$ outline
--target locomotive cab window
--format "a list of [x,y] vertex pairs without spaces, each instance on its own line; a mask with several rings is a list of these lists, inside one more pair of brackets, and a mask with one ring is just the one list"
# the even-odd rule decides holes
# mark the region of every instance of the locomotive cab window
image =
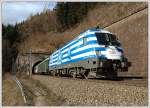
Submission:
[[61,63],[61,59],[62,55],[60,50],[59,52],[58,61],[58,63]]
[[83,37],[83,45],[86,45],[87,43],[87,38],[85,37]]
[[71,51],[69,46],[68,50],[68,54],[70,60],[71,58]]
[[110,45],[117,46],[121,46],[121,45],[116,36],[112,34],[106,33],[95,33],[95,34],[97,38],[98,43],[101,45]]

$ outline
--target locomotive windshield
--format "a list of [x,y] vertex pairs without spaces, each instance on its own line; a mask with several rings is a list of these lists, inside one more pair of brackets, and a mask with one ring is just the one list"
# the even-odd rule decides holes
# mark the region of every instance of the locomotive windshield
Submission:
[[95,33],[95,34],[97,38],[98,43],[101,45],[110,45],[117,46],[121,46],[121,45],[118,40],[116,36],[112,34],[104,33]]

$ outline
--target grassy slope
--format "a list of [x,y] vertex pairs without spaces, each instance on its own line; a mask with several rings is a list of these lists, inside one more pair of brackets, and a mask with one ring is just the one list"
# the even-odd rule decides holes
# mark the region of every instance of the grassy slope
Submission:
[[112,25],[111,26],[106,28],[107,29],[112,32],[116,33],[119,37],[119,39],[121,42],[124,48],[125,52],[125,54],[132,63],[132,67],[128,71],[134,75],[143,75],[147,77],[148,67],[148,32],[148,9],[146,9],[142,11],[141,12],[134,15],[124,20]]
[[5,76],[3,76],[2,85],[3,85],[2,88],[2,105],[5,106],[23,106],[24,104],[23,98],[21,94],[20,90],[17,86],[17,85],[14,80],[13,80],[11,75],[9,74],[5,74]]
[[23,77],[18,78],[20,79],[25,89],[25,92],[27,100],[28,105],[37,106],[58,106],[62,105],[65,101],[65,99],[61,97],[54,93],[50,90],[44,85],[37,80],[36,80],[32,78],[28,78],[27,75],[25,79],[25,76]]
[[103,28],[104,27],[109,25],[113,22],[118,21],[120,19],[124,18],[126,16],[131,15],[129,14],[133,13],[138,10],[146,6],[146,4],[144,3],[135,3],[129,2],[131,3],[115,3],[111,5],[101,7],[97,6],[94,10],[91,10],[86,18],[83,22],[79,24],[79,26],[72,30],[72,32],[78,34],[82,31],[90,27],[94,27],[98,25]]
[[[88,28],[94,27],[98,25],[99,25],[102,27],[103,27],[110,24],[115,21],[124,17],[132,13],[137,10],[143,8],[147,4],[143,3],[113,3],[112,5],[104,6],[106,7],[100,6],[102,7],[98,6],[94,9],[90,11],[85,19],[79,24],[69,30],[66,31],[62,33],[51,32],[47,32],[41,33],[43,32],[30,33],[29,37],[26,39],[24,43],[23,42],[20,48],[20,52],[28,52],[30,47],[33,51],[37,52],[39,51],[48,52],[52,52],[56,50],[57,48],[62,46],[70,40],[77,36],[78,34]],[[26,23],[23,25],[27,25],[29,25],[25,27],[28,28],[30,27],[30,21],[28,21],[27,24]],[[25,32],[27,33],[31,31],[27,30]],[[37,20],[37,22],[39,21],[41,20]],[[36,19],[38,19],[37,17]],[[35,23],[35,20],[34,21]],[[31,22],[32,24],[32,21]]]

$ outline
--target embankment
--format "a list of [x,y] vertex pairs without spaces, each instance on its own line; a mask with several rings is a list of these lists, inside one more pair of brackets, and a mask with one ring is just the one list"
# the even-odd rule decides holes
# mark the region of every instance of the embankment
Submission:
[[136,75],[147,76],[148,72],[148,9],[145,9],[131,16],[109,26],[106,28],[104,28],[112,32],[117,34],[118,37],[121,42],[123,47],[125,50],[124,52],[125,54],[132,63],[132,67],[129,70],[128,74]]

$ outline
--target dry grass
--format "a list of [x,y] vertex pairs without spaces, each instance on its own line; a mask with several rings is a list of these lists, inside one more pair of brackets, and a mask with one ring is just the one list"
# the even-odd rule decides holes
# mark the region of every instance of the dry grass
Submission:
[[[69,41],[73,39],[75,37],[81,32],[88,28],[94,27],[98,25],[102,27],[103,27],[112,23],[113,22],[118,20],[133,13],[139,9],[143,8],[143,7],[147,6],[147,3],[138,3],[134,2],[136,3],[112,3],[111,5],[105,6],[99,6],[99,5],[94,9],[90,11],[85,19],[79,24],[75,26],[75,27],[65,31],[66,32],[60,33],[52,32],[48,32],[47,30],[44,32],[40,32],[40,30],[35,30],[33,33],[32,28],[33,27],[34,29],[35,25],[36,27],[37,29],[38,27],[42,29],[43,27],[40,26],[40,27],[33,23],[35,19],[37,22],[41,22],[42,21],[38,19],[42,18],[46,19],[44,15],[32,17],[32,19],[25,22],[22,29],[22,33],[28,37],[25,41],[20,47],[20,52],[28,52],[29,48],[36,52],[40,51],[47,52],[52,52],[59,48]],[[43,20],[42,22],[44,25],[47,20],[44,22]],[[52,18],[52,20],[55,24],[54,18]],[[39,17],[41,18],[38,18]]]
[[122,3],[117,2],[119,3],[112,3],[111,5],[105,6],[106,5],[102,6],[99,6],[99,5],[94,9],[89,12],[87,16],[76,28],[73,28],[70,30],[67,31],[74,33],[73,34],[77,35],[81,32],[88,28],[95,27],[99,25],[102,28],[109,25],[113,22],[118,21],[120,19],[124,18],[124,17],[129,15],[146,6],[147,6],[147,4],[143,2],[144,3],[129,2],[131,3],[126,2]]
[[39,81],[28,77],[29,78],[25,77],[20,77],[20,81],[21,80],[24,87],[25,92],[27,99],[27,105],[38,106],[55,106],[62,105],[62,104],[65,100],[65,99],[61,97],[54,93]]
[[148,77],[147,75],[148,73],[148,38],[148,9],[146,9],[140,13],[128,18],[128,19],[125,20],[117,23],[107,28],[108,30],[115,33],[119,36],[119,40],[120,40],[124,49],[125,54],[132,63],[132,66],[129,71],[131,73],[134,75],[136,75]]
[[9,74],[5,74],[5,76],[3,76],[2,85],[2,105],[5,106],[23,106],[24,104],[23,97],[22,97],[20,89],[17,87],[17,85],[14,80],[13,80],[11,75]]

